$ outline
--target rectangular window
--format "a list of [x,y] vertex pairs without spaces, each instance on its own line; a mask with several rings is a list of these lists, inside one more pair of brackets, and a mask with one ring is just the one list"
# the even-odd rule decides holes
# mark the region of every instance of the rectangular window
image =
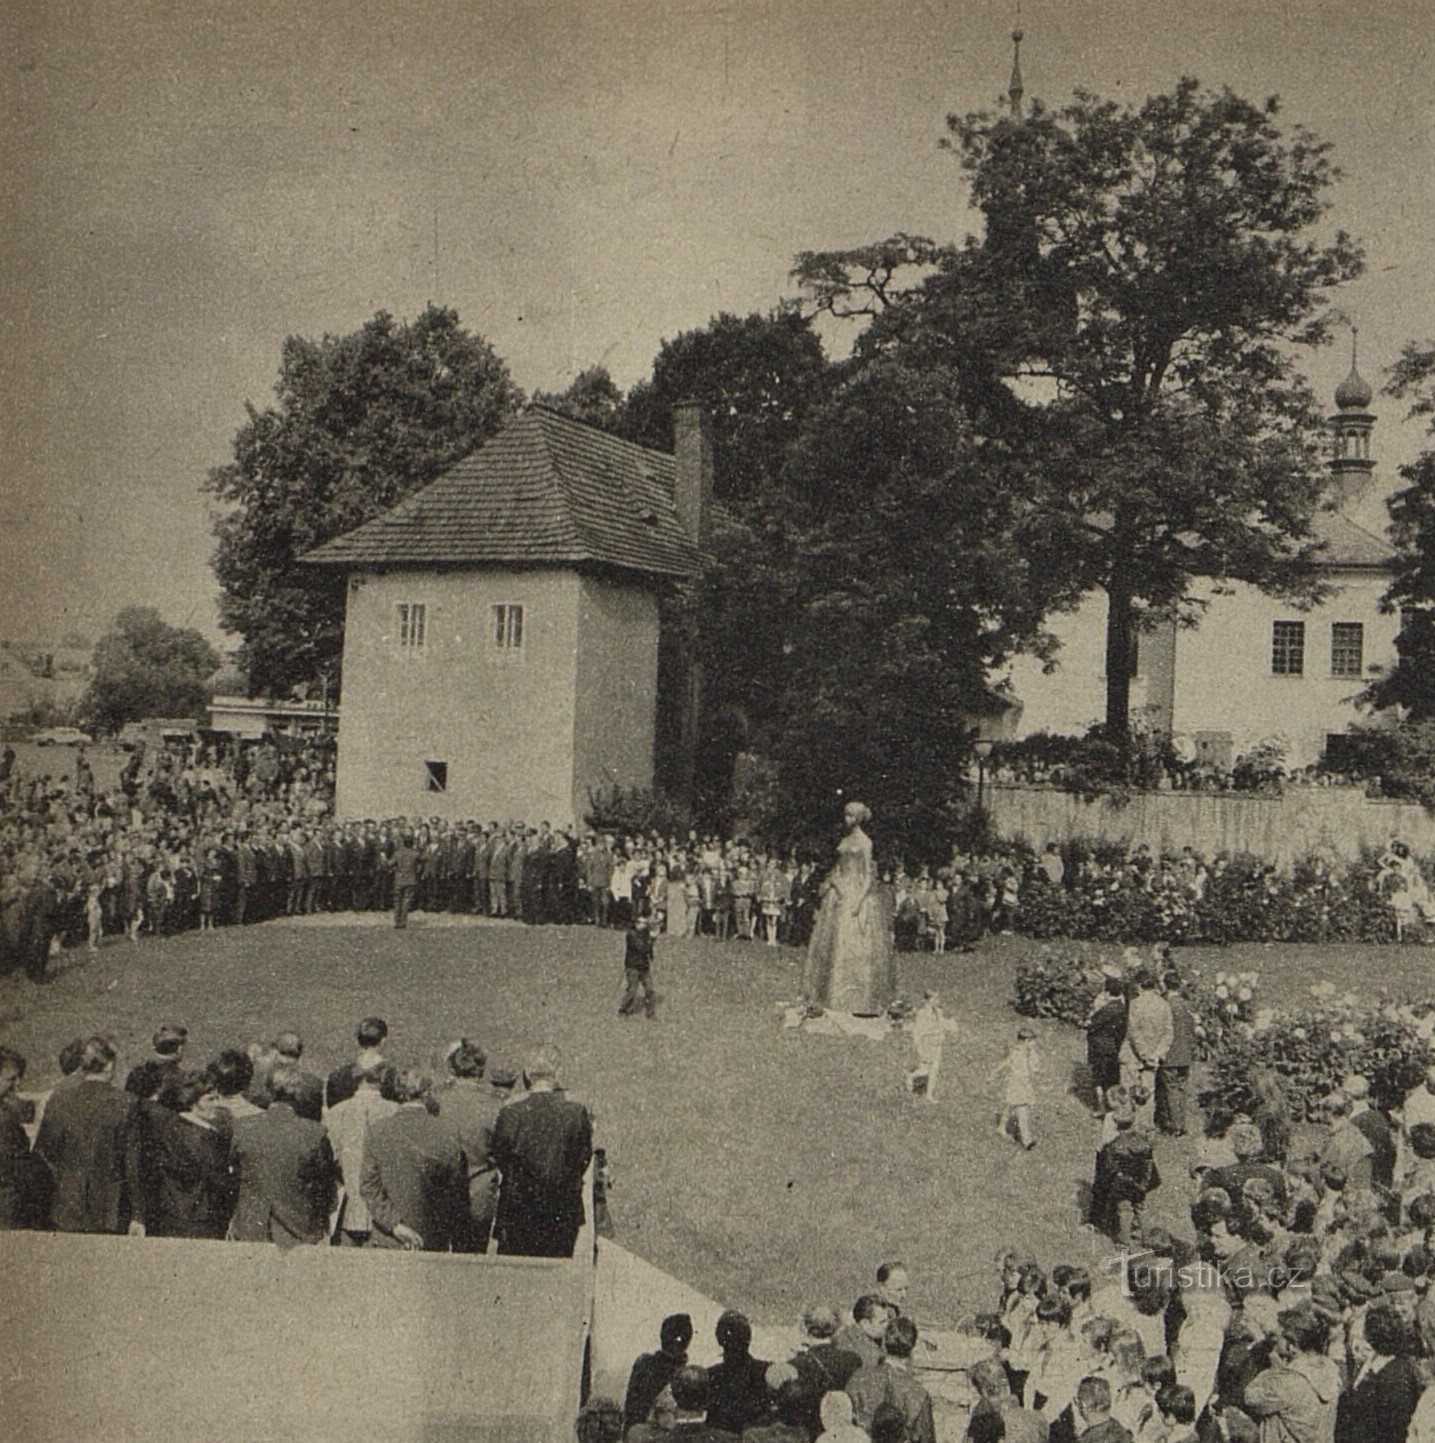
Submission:
[[1356,677],[1363,675],[1363,625],[1359,623],[1333,623],[1331,630],[1331,670],[1333,676]]
[[401,651],[411,653],[423,651],[426,645],[426,603],[396,603],[398,643]]
[[1302,676],[1304,668],[1305,623],[1296,621],[1276,621],[1273,625],[1272,658],[1272,672],[1276,675]]
[[524,645],[524,607],[520,604],[497,604],[492,607],[493,626],[492,631],[494,647],[499,651],[512,654],[521,652]]
[[426,791],[433,793],[442,793],[446,791],[447,785],[447,763],[443,761],[436,761],[430,760],[425,763],[426,771]]

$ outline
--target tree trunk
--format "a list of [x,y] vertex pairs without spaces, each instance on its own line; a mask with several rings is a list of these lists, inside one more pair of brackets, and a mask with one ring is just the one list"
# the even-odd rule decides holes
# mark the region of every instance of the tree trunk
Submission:
[[1108,613],[1106,639],[1106,711],[1105,726],[1107,738],[1114,743],[1124,746],[1129,738],[1129,722],[1132,646],[1133,609],[1130,589],[1118,575],[1108,586]]

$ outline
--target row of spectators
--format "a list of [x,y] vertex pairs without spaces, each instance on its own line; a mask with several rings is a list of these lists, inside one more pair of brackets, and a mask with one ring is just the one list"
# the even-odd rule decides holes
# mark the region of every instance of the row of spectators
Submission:
[[[103,1035],[75,1040],[60,1053],[61,1082],[41,1099],[19,1096],[26,1060],[11,1048],[0,1048],[0,1228],[51,1228],[60,1231],[270,1242],[282,1247],[321,1243],[428,1251],[497,1252],[529,1256],[571,1256],[584,1216],[584,1181],[593,1160],[591,1121],[585,1107],[562,1094],[552,1056],[537,1050],[525,1063],[522,1077],[498,1067],[485,1079],[487,1058],[478,1044],[459,1038],[444,1051],[441,1078],[386,1057],[387,1024],[372,1016],[358,1025],[356,1056],[323,1077],[304,1068],[302,1038],[291,1030],[246,1050],[225,1049],[200,1069],[186,1064],[187,1029],[164,1025],[153,1036],[154,1054],[129,1071],[120,1087],[116,1047]],[[604,1222],[602,1157],[595,1182],[595,1224]]]

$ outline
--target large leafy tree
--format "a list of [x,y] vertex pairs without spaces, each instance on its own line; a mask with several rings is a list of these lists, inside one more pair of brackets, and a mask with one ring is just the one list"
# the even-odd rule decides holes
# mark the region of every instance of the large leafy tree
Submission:
[[741,317],[722,312],[703,327],[688,331],[662,343],[649,378],[635,384],[626,399],[619,429],[631,439],[663,450],[673,447],[673,409],[682,401],[702,402],[712,419],[715,497],[739,513],[759,499],[765,483],[775,475],[799,427],[830,381],[830,368],[810,321],[791,306],[765,313],[755,312]]
[[154,608],[134,607],[121,610],[109,631],[96,644],[93,655],[93,675],[80,704],[80,715],[101,730],[114,731],[128,722],[151,716],[199,717],[209,697],[208,683],[222,660],[198,630],[170,626]]
[[841,794],[870,804],[880,837],[915,855],[944,855],[972,725],[1000,705],[986,684],[987,675],[1018,647],[1036,647],[1061,574],[1044,518],[1029,502],[1032,484],[1024,457],[989,432],[954,370],[916,363],[895,354],[879,356],[844,383],[807,425],[785,471],[786,545],[776,552],[783,589],[782,671],[768,723],[768,749],[779,765],[778,801],[787,830],[808,837],[835,824]]
[[[1405,486],[1391,498],[1392,537],[1400,553],[1399,570],[1385,597],[1386,606],[1402,609],[1404,621],[1397,638],[1397,665],[1371,688],[1371,700],[1381,707],[1401,706],[1420,722],[1435,719],[1435,447],[1399,469]],[[1435,439],[1435,342],[1407,344],[1390,374],[1386,390],[1391,395],[1410,402],[1410,416],[1427,418],[1431,435]]]
[[618,429],[624,403],[623,394],[604,365],[599,364],[585,369],[561,393],[536,392],[533,401],[550,406],[574,418],[611,430]]
[[220,583],[220,620],[244,639],[241,657],[252,692],[278,694],[326,675],[336,678],[342,643],[344,596],[332,578],[296,563],[306,551],[389,508],[491,436],[522,399],[503,362],[483,338],[462,328],[455,310],[433,306],[404,323],[382,312],[348,335],[287,339],[282,349],[275,404],[260,410],[251,406],[234,442],[234,461],[210,472],[207,488],[228,506],[216,523],[215,570]]
[[1241,580],[1297,599],[1317,594],[1309,522],[1324,483],[1321,414],[1294,367],[1294,350],[1326,340],[1329,292],[1361,271],[1361,252],[1343,233],[1317,238],[1334,172],[1327,146],[1298,126],[1282,129],[1275,100],[1259,106],[1184,78],[1174,90],[1133,108],[1081,93],[1057,112],[1037,106],[1026,120],[977,114],[950,118],[948,144],[965,172],[984,233],[953,246],[904,235],[850,251],[800,256],[795,273],[818,309],[872,317],[857,354],[905,354],[960,375],[960,394],[991,429],[1027,455],[1049,533],[1063,535],[1062,566],[1069,599],[1098,587],[1108,598],[1106,727],[1115,740],[1127,736],[1133,635],[1143,611],[1158,609],[1193,617],[1204,581]]

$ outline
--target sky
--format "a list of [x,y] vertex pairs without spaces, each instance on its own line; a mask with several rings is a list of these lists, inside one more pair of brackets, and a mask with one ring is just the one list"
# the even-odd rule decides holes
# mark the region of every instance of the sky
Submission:
[[[1007,86],[1015,5],[975,0],[314,0],[25,0],[0,15],[0,326],[0,637],[55,641],[67,631],[96,636],[122,605],[146,604],[219,640],[206,472],[226,460],[247,405],[269,403],[284,336],[350,332],[381,308],[405,318],[438,300],[492,343],[525,390],[562,388],[580,369],[601,361],[624,388],[647,373],[660,342],[718,313],[766,309],[788,294],[794,253],[848,246],[903,230],[954,240],[973,227],[956,162],[938,148],[946,114],[993,106]],[[1279,93],[1286,115],[1331,141],[1343,171],[1330,220],[1364,240],[1370,269],[1339,302],[1361,329],[1360,368],[1373,383],[1407,340],[1435,338],[1435,6],[1427,0],[1166,0],[1025,0],[1022,62],[1028,96],[1059,104],[1077,87],[1137,102],[1189,73],[1255,99]],[[1422,448],[1423,430],[1382,399],[1374,446],[1385,477]],[[1326,397],[1350,364],[1347,339],[1307,363],[1310,382]]]

